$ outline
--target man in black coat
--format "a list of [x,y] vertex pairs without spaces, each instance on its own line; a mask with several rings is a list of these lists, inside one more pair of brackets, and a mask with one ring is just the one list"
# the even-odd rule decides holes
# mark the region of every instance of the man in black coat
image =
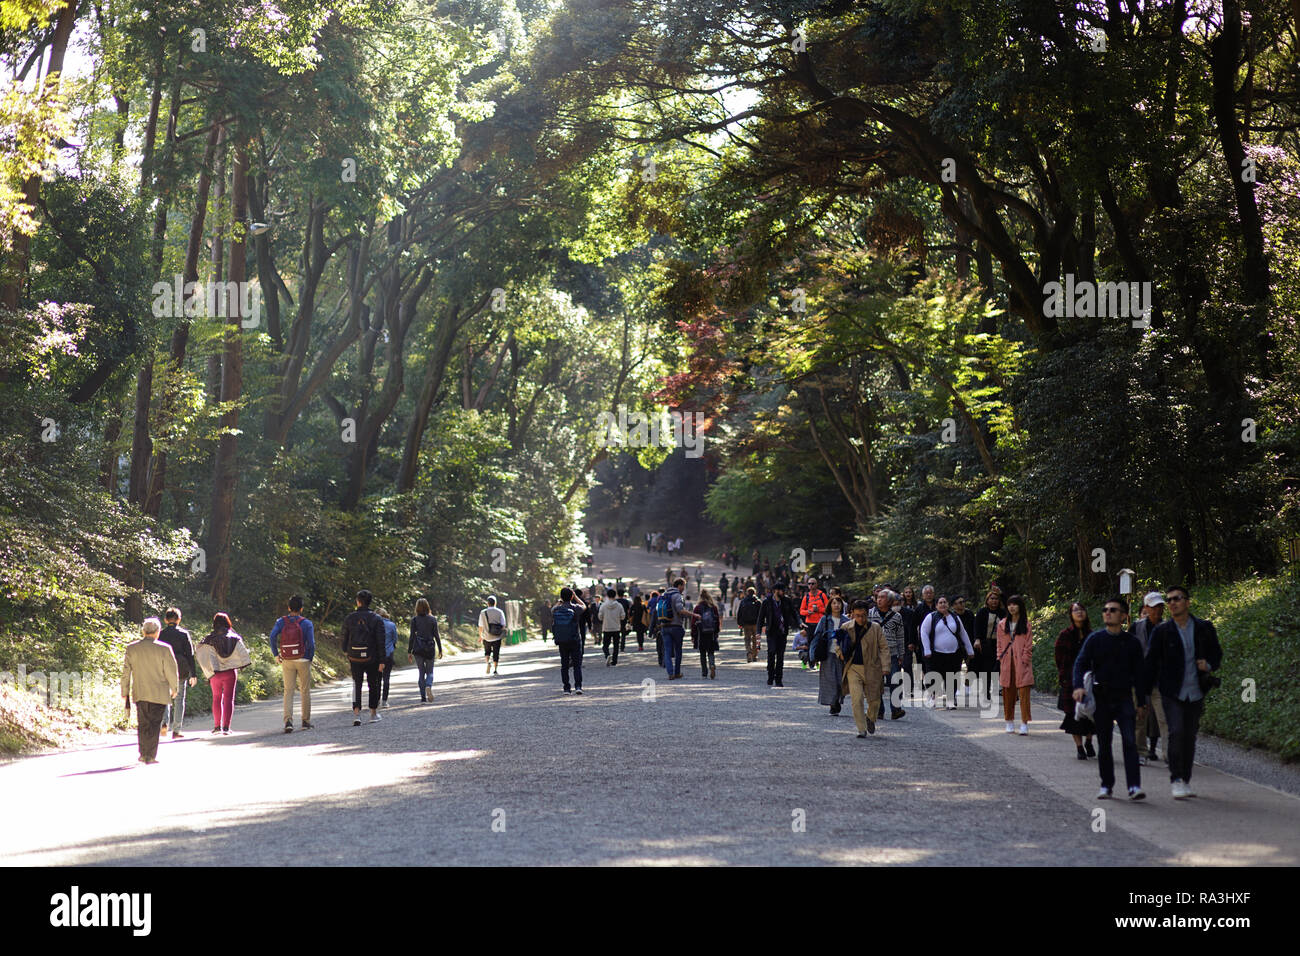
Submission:
[[178,669],[178,691],[171,704],[167,706],[160,729],[160,734],[165,734],[170,725],[173,739],[182,738],[181,728],[183,724],[187,688],[197,684],[197,670],[192,639],[188,631],[180,627],[181,613],[176,607],[166,609],[164,616],[165,625],[156,639],[171,646]]
[[386,641],[383,619],[369,608],[373,597],[368,590],[363,589],[356,593],[356,609],[345,618],[341,631],[341,647],[349,660],[354,683],[353,710],[354,715],[353,726],[360,726],[361,687],[363,676],[366,680],[371,723],[382,719],[378,712],[381,689],[381,677],[386,657]]
[[1136,737],[1136,707],[1145,705],[1142,648],[1135,635],[1125,627],[1129,606],[1121,596],[1108,598],[1103,607],[1104,628],[1093,632],[1085,639],[1074,664],[1072,675],[1074,700],[1080,701],[1085,697],[1084,675],[1091,670],[1096,708],[1093,718],[1097,733],[1098,762],[1101,779],[1100,799],[1111,798],[1115,779],[1112,749],[1114,723],[1119,725],[1129,797],[1134,800],[1144,799],[1145,795],[1140,786],[1140,768]]
[[783,585],[779,582],[773,587],[773,593],[762,601],[756,630],[761,639],[765,630],[768,649],[768,686],[783,687],[783,674],[784,654],[789,631],[799,625],[798,614],[792,601],[785,596]]
[[1180,584],[1167,589],[1165,599],[1172,618],[1162,622],[1152,631],[1146,659],[1145,691],[1158,687],[1168,730],[1166,749],[1173,798],[1180,799],[1196,796],[1190,785],[1197,733],[1204,706],[1204,696],[1212,682],[1212,674],[1222,663],[1222,652],[1213,623],[1190,615],[1188,590]]

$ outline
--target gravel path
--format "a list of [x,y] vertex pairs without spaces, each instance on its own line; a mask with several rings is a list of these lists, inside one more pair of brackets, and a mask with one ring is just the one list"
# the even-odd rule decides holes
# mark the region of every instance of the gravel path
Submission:
[[688,647],[683,680],[668,684],[648,651],[629,650],[617,668],[604,667],[600,649],[587,646],[584,697],[562,695],[554,646],[535,641],[503,649],[500,677],[484,677],[480,657],[438,665],[434,705],[419,705],[413,668],[398,671],[383,722],[351,727],[350,686],[330,685],[313,694],[316,731],[282,735],[278,701],[236,709],[234,736],[165,742],[156,766],[136,765],[134,743],[30,758],[0,767],[0,789],[24,795],[24,826],[0,828],[0,861],[10,864],[232,865],[617,864],[1035,864],[1144,865],[1211,861],[1231,864],[1300,862],[1300,800],[1207,770],[1199,800],[1175,804],[1153,778],[1146,805],[1111,801],[1104,833],[1094,831],[1095,762],[1076,762],[1071,743],[1044,718],[1028,738],[1002,735],[1000,720],[982,720],[975,711],[936,712],[913,706],[902,720],[881,722],[876,736],[857,740],[849,711],[834,719],[816,704],[816,672],[787,667],[785,689],[767,688],[763,664],[748,665],[734,631],[724,637],[717,680],[703,680]]

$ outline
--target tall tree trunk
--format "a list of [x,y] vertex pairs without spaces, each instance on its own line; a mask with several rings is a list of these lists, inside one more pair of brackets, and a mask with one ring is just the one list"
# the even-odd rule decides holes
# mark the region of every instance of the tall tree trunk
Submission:
[[[222,417],[222,433],[219,441],[214,472],[210,532],[208,554],[213,567],[211,599],[220,608],[228,603],[230,579],[230,548],[237,467],[235,430],[239,421],[238,403],[242,389],[241,297],[236,295],[228,305],[224,344],[221,383],[221,402],[230,405]],[[245,223],[248,205],[248,145],[242,140],[235,145],[232,175],[232,230],[229,275],[231,282],[243,283],[246,279]]]
[[100,486],[115,496],[117,487],[118,455],[116,444],[122,428],[124,415],[119,405],[111,410],[105,428],[103,439],[103,449],[100,465]]

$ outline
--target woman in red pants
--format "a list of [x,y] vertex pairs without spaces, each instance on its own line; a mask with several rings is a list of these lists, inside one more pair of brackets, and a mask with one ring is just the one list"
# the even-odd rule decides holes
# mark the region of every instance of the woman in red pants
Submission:
[[213,734],[229,735],[239,667],[248,663],[248,656],[240,635],[234,631],[228,614],[218,612],[213,619],[213,629],[200,644],[212,647],[216,657],[215,666],[209,679],[212,693]]

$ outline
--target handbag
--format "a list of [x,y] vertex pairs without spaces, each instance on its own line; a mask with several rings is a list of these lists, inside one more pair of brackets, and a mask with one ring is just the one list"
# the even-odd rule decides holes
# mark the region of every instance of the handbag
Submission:
[[1085,695],[1083,701],[1077,701],[1075,705],[1075,720],[1081,720],[1086,719],[1090,720],[1094,718],[1096,707],[1096,701],[1094,693],[1094,680],[1093,673],[1090,669],[1083,675],[1083,688]]

